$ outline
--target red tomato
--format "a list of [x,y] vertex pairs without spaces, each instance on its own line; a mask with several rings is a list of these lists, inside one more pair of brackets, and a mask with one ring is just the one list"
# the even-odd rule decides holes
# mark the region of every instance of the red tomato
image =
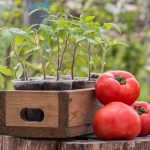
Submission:
[[97,111],[94,117],[93,124],[93,129],[97,137],[103,139],[107,140],[116,139],[132,139],[135,137],[139,135],[141,128],[141,120],[137,112],[131,107],[121,102],[113,102],[106,105],[102,108]]
[[139,113],[141,120],[141,125],[142,123],[141,129],[140,136],[145,136],[150,135],[150,105],[146,102],[143,101],[139,102],[135,102],[133,105],[134,109]]
[[124,104],[132,105],[137,99],[140,93],[140,87],[138,82],[132,74],[128,72],[124,71],[108,71],[108,72],[101,74],[98,78],[96,82],[95,91],[96,91],[96,95],[99,101],[103,104],[108,104],[108,103],[116,101],[126,103]]

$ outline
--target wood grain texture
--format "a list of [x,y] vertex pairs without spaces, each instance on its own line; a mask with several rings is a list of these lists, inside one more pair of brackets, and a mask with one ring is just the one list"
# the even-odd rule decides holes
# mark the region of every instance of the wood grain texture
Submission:
[[[33,92],[17,91],[17,93],[12,91],[8,91],[6,95],[6,126],[18,126],[37,127],[54,127],[54,128],[58,127],[58,114],[59,108],[58,103],[58,97],[57,93],[45,92]],[[21,110],[25,109],[23,108],[37,108],[41,109],[44,113],[44,120],[40,122],[30,121],[26,121],[21,118],[20,115]]]
[[59,94],[58,92],[59,104],[59,127],[67,127],[68,121],[68,109],[69,105],[68,107],[69,96],[68,92],[60,92]]
[[81,90],[77,92],[71,91],[69,93],[69,105],[68,110],[69,108],[68,117],[69,117],[68,122],[68,127],[79,126],[79,125],[90,124],[92,123],[92,119],[94,114],[101,106],[101,105],[95,97],[95,93],[94,89],[88,89],[86,90]]
[[6,103],[5,104],[6,96],[6,92],[4,91],[0,91],[0,126],[5,126],[6,124],[6,113],[5,109],[6,105],[5,107]]
[[59,150],[150,150],[150,137],[145,137],[143,138],[137,138],[133,140],[116,141],[103,141],[95,139],[83,140],[66,141],[61,143],[61,149]]
[[68,128],[58,128],[38,127],[13,127],[1,126],[0,129],[0,134],[3,135],[7,135],[21,137],[39,138],[66,138],[78,136],[82,135],[86,135],[90,133],[92,133],[92,126],[90,125],[83,125],[83,126]]
[[149,150],[150,148],[150,137],[138,138],[134,139],[134,140],[114,141],[106,141],[98,140],[95,138],[90,139],[90,138],[87,140],[82,140],[82,136],[80,139],[80,137],[72,139],[64,139],[66,140],[60,139],[37,139],[21,138],[6,136],[0,136],[0,150]]
[[57,141],[43,140],[28,139],[18,138],[6,136],[1,136],[0,139],[0,150],[57,150],[57,145],[58,147]]

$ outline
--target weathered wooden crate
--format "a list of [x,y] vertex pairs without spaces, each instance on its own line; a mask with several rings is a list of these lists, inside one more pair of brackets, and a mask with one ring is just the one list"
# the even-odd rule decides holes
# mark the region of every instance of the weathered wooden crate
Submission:
[[[92,128],[91,124],[93,115],[100,106],[99,102],[95,99],[94,89],[91,88],[87,89],[78,90],[58,91],[4,91],[0,91],[0,135],[8,135],[24,137],[35,137],[56,138],[64,138],[82,135],[92,133]],[[29,114],[33,115],[33,110],[37,118],[31,119]],[[27,112],[29,116],[27,118]]]

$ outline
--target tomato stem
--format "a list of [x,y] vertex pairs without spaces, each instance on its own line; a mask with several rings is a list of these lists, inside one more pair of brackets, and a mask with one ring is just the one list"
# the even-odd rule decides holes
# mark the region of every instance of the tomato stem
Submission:
[[115,78],[121,85],[126,84],[126,80],[123,76],[119,75],[115,75]]

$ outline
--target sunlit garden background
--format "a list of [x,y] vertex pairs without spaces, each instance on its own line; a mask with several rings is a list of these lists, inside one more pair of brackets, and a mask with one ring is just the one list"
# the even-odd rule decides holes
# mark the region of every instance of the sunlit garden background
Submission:
[[[46,14],[45,12],[37,10],[39,8],[43,8],[47,9],[54,14],[59,13],[66,15],[72,15],[78,17],[80,17],[81,14],[85,16],[95,16],[94,20],[100,22],[100,24],[107,23],[116,23],[121,29],[121,33],[115,32],[114,30],[110,31],[110,35],[114,38],[127,45],[121,45],[113,46],[108,52],[106,58],[106,62],[105,71],[112,70],[125,70],[130,72],[134,74],[137,78],[140,83],[141,87],[141,94],[139,100],[150,101],[150,14],[150,0],[0,0],[0,28],[7,27],[21,27],[29,25],[35,25],[41,23]],[[6,33],[6,37],[0,37],[0,63],[10,67],[12,71],[17,68],[12,68],[12,61],[10,61],[11,54],[10,51],[10,41],[9,34]],[[86,58],[88,53],[82,49],[84,49],[84,45],[78,51],[75,72],[76,76],[87,76],[87,67],[88,63]],[[100,61],[101,47],[98,48],[92,47],[92,73],[100,73]],[[13,72],[12,76],[6,76],[1,73],[0,76],[0,85],[1,89],[9,89],[13,88],[11,84],[11,79],[15,78],[15,74]],[[40,73],[40,63],[38,64],[34,64],[30,68]],[[51,73],[55,70],[51,67],[52,68]],[[83,54],[86,56],[83,58]],[[34,12],[31,10],[35,10]]]

